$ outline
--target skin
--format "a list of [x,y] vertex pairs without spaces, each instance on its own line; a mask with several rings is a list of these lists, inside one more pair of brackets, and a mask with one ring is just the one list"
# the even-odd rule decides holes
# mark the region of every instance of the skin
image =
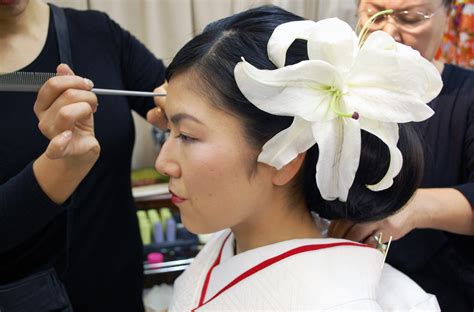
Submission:
[[[356,224],[347,220],[336,220],[330,224],[329,235],[335,237],[341,237],[374,245],[373,234],[381,232],[386,243],[391,235],[395,240],[401,238],[413,230],[419,228],[431,228],[464,235],[474,235],[474,217],[473,208],[462,193],[453,188],[426,188],[418,190],[408,204],[396,214],[380,221],[361,224]],[[448,10],[443,6],[440,13],[436,14],[430,20],[410,32],[398,27],[395,22],[387,23],[382,30],[393,36],[395,40],[412,47],[417,50],[427,59],[433,62],[442,73],[443,64],[432,60],[440,43],[448,21]],[[359,11],[368,7],[374,7],[380,10],[387,8],[399,10],[414,6],[422,11],[432,13],[443,4],[441,0],[428,1],[424,0],[362,0],[359,4]]]
[[180,210],[182,220],[187,229],[195,233],[210,233],[230,227],[236,236],[237,251],[241,252],[280,241],[296,238],[320,237],[303,200],[290,195],[290,182],[301,167],[304,158],[303,154],[280,170],[255,161],[259,152],[244,139],[244,128],[237,118],[213,105],[211,99],[206,98],[195,83],[199,78],[189,73],[182,73],[173,77],[169,83],[168,94],[164,110],[169,121],[170,137],[164,144],[156,161],[156,169],[170,178],[169,186],[172,193],[185,201],[176,204]]
[[49,23],[49,9],[46,4],[38,0],[16,0],[11,4],[7,5],[0,2],[0,59],[3,59],[0,63],[0,72],[9,72],[18,70],[30,64],[41,52],[46,41]]

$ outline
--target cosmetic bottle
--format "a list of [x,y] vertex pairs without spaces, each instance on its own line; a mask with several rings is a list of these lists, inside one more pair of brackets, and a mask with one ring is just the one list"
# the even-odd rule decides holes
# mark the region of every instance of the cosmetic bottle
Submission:
[[161,219],[162,227],[164,231],[166,231],[167,221],[168,219],[172,218],[172,214],[169,208],[165,207],[164,207],[160,209],[159,212]]
[[148,219],[153,227],[156,222],[161,222],[160,218],[156,209],[148,209],[147,211]]
[[145,246],[146,245],[151,243],[151,226],[146,214],[145,211],[138,211],[137,214],[142,242]]
[[172,242],[176,241],[176,223],[174,219],[172,217],[167,220],[166,233],[166,239],[168,242]]
[[158,221],[153,224],[153,234],[154,242],[157,243],[162,243],[164,240],[164,233],[161,222],[159,221]]

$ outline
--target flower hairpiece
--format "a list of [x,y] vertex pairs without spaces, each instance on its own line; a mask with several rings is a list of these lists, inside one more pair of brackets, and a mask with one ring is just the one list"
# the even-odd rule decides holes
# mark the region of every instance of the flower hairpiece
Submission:
[[[390,154],[390,165],[384,177],[376,184],[366,186],[376,192],[389,188],[401,169],[403,160],[397,145],[399,136],[398,123],[425,120],[433,114],[427,103],[437,96],[442,87],[441,76],[434,66],[413,49],[397,42],[389,35],[381,31],[370,34],[365,41],[357,36],[348,24],[336,18],[318,21],[298,21],[282,24],[275,29],[267,45],[269,59],[277,66],[276,70],[260,70],[242,59],[235,67],[234,73],[237,84],[244,96],[258,108],[271,114],[295,117],[291,126],[277,134],[264,145],[257,160],[280,169],[301,153],[318,143],[319,157],[316,167],[316,181],[323,199],[345,201],[359,165],[362,129],[380,138],[388,147]],[[285,66],[286,52],[295,39],[307,40],[308,59],[293,65]]]

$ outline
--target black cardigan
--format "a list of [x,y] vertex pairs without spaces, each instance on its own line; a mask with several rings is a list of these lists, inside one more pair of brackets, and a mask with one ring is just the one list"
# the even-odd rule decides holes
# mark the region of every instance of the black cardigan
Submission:
[[[101,156],[91,171],[68,201],[62,206],[55,205],[42,191],[33,175],[32,163],[45,149],[48,143],[38,129],[38,122],[33,112],[36,93],[0,92],[0,262],[0,285],[52,266],[61,274],[75,311],[138,311],[142,309],[142,279],[143,261],[142,248],[131,191],[130,172],[132,150],[135,136],[131,109],[143,116],[154,106],[152,98],[107,96],[99,95],[99,106],[95,118],[96,135],[101,147]],[[65,9],[71,41],[72,58],[76,74],[91,79],[98,88],[108,88],[151,91],[164,82],[164,64],[157,59],[136,39],[114,22],[105,13]],[[55,72],[59,59],[55,27],[51,20],[46,43],[40,55],[21,71]],[[66,211],[72,212],[70,250],[66,250]],[[69,253],[66,267],[65,253]]]

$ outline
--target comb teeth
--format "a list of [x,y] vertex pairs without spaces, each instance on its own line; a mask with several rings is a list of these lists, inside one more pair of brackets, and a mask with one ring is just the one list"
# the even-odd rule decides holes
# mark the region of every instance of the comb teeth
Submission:
[[55,73],[30,72],[13,72],[11,73],[0,73],[0,91],[30,91],[34,92],[38,91],[43,84],[49,79],[55,76]]

